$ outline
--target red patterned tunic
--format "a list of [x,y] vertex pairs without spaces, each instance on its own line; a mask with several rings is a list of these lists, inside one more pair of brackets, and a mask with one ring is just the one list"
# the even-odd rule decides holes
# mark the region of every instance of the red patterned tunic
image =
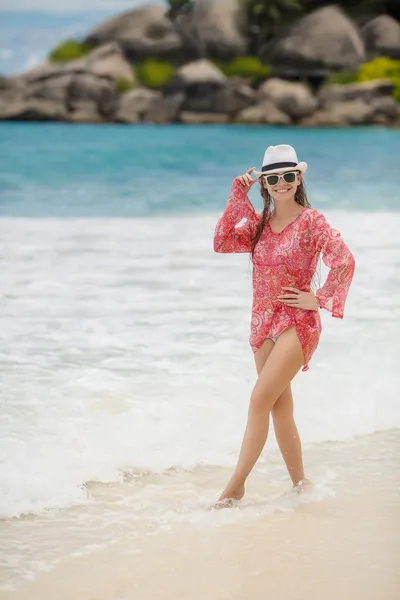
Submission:
[[[265,339],[277,336],[288,326],[295,325],[304,355],[303,371],[309,369],[308,364],[318,344],[321,331],[321,322],[318,310],[306,310],[287,305],[277,299],[282,290],[282,286],[294,287],[308,292],[321,253],[324,262],[330,269],[325,284],[315,293],[320,308],[325,308],[331,312],[333,317],[343,318],[344,306],[355,268],[354,257],[344,242],[339,231],[332,229],[321,212],[311,208],[305,208],[279,233],[273,233],[267,217],[264,229],[255,248],[253,259],[253,297],[250,342],[253,353],[258,350]],[[251,252],[252,243],[261,215],[256,212],[240,182],[235,178],[224,213],[217,223],[214,238],[214,250],[221,253],[244,252]],[[235,227],[243,218],[247,219],[243,225]]]

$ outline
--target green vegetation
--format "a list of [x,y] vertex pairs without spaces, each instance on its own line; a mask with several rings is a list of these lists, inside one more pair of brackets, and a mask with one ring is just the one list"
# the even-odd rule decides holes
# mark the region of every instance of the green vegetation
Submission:
[[244,5],[247,14],[248,28],[250,36],[250,53],[253,55],[260,55],[264,49],[264,44],[278,34],[282,27],[288,28],[297,19],[303,15],[303,8],[302,3],[298,0],[241,0]]
[[242,0],[244,3],[250,16],[255,17],[258,19],[268,22],[278,21],[289,14],[294,12],[297,13],[302,11],[303,9],[302,3],[298,0]]
[[71,61],[76,60],[81,58],[87,54],[93,49],[90,45],[82,43],[74,39],[70,39],[63,42],[56,47],[51,52],[48,57],[50,62],[59,63]]
[[378,57],[362,65],[359,70],[358,75],[358,81],[369,81],[377,79],[386,78],[391,80],[394,86],[393,95],[396,100],[400,102],[400,61],[385,57]]
[[186,8],[192,4],[193,4],[193,0],[167,0],[168,5],[169,5],[172,10],[181,10]]
[[174,75],[174,68],[171,62],[148,58],[138,63],[134,66],[134,70],[137,80],[144,86],[153,89],[160,89],[166,86],[172,79]]
[[379,57],[361,65],[357,72],[353,72],[343,71],[332,74],[326,81],[326,85],[356,83],[381,79],[388,79],[392,81],[393,85],[393,95],[396,100],[400,102],[400,61],[395,60],[387,57]]
[[332,73],[327,79],[325,83],[327,85],[341,84],[340,85],[346,84],[353,83],[358,81],[358,73],[351,71],[337,71],[339,72]]
[[250,56],[244,56],[235,58],[228,62],[224,61],[215,61],[216,66],[218,66],[225,75],[229,77],[235,76],[251,78],[254,81],[262,80],[268,77],[271,70],[269,66],[262,63],[258,58]]
[[115,90],[120,94],[121,94],[125,93],[131,90],[134,86],[131,80],[128,79],[123,77],[121,77],[116,80],[115,85]]

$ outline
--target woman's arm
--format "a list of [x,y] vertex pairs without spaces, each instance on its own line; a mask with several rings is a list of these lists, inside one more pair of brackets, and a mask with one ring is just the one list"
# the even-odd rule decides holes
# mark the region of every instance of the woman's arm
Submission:
[[[259,216],[256,212],[249,199],[246,190],[236,177],[232,185],[231,192],[226,207],[222,216],[218,221],[215,229],[214,238],[214,248],[215,252],[224,253],[231,253],[250,252],[257,225],[259,221]],[[244,218],[248,219],[245,223],[239,227],[235,226]]]
[[323,261],[330,269],[326,280],[324,284],[315,294],[319,307],[324,308],[331,312],[333,317],[339,318],[343,318],[344,312],[344,306],[352,280],[355,268],[355,261],[353,255],[343,240],[341,236],[340,232],[330,226],[323,215],[319,213],[314,220],[313,229],[313,237],[315,244],[316,250],[321,253]]

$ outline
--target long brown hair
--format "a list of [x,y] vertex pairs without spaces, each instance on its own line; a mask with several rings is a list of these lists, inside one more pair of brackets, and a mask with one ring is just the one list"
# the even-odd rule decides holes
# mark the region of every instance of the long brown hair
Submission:
[[[272,210],[272,198],[263,184],[262,178],[260,178],[260,192],[264,202],[264,207],[261,218],[252,242],[251,259],[252,261],[255,248],[264,229],[266,221]],[[302,179],[296,190],[295,197],[295,202],[302,206],[310,208],[311,206],[307,196],[305,185]]]

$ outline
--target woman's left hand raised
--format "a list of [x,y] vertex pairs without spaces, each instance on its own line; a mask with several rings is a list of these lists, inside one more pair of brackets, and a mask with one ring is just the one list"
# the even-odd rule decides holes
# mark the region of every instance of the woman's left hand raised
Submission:
[[319,306],[316,297],[312,291],[306,292],[300,290],[296,288],[284,286],[281,290],[290,290],[286,293],[282,293],[278,296],[278,300],[289,306],[294,306],[292,307],[308,310],[318,310]]

